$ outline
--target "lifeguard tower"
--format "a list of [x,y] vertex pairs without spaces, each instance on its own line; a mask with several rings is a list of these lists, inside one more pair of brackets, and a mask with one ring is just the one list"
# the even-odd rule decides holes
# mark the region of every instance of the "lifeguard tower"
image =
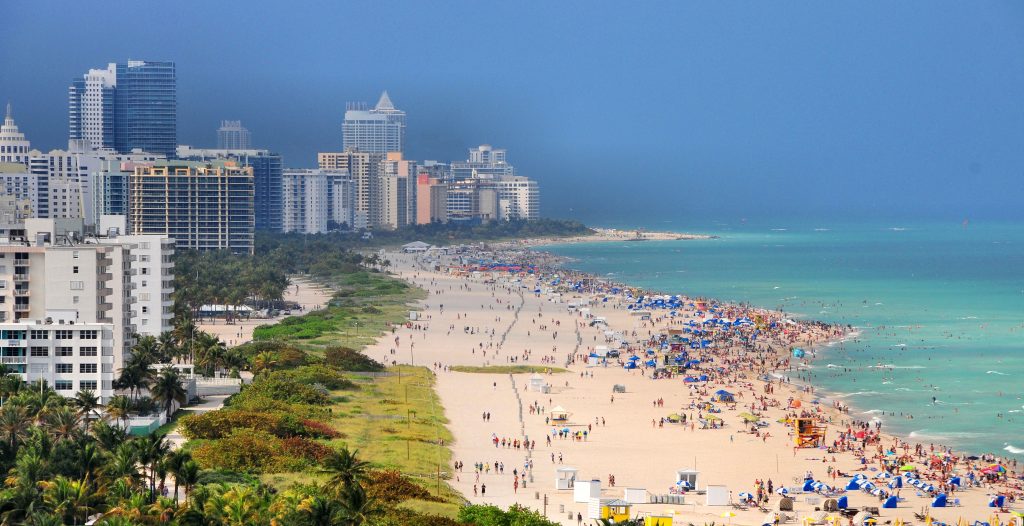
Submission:
[[549,393],[550,389],[547,383],[544,379],[540,374],[535,373],[530,379],[530,391],[534,392],[545,393]]
[[556,406],[550,410],[549,414],[550,420],[552,424],[560,423],[564,423],[568,422],[569,414],[564,408],[560,406]]
[[555,490],[568,490],[574,488],[578,470],[570,467],[565,467],[556,469]]
[[803,448],[816,448],[822,445],[825,440],[825,427],[815,423],[814,419],[808,418],[796,418],[794,422],[796,433],[795,437],[796,443],[796,447]]

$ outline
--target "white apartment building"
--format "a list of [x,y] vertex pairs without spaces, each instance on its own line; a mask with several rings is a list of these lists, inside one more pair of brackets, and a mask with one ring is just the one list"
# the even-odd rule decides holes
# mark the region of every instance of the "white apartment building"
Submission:
[[282,180],[283,198],[283,232],[319,233],[344,226],[351,228],[354,222],[355,187],[347,170],[330,170],[326,169],[304,170],[289,169],[284,171]]
[[[29,381],[42,377],[50,382],[71,381],[74,387],[60,390],[69,397],[82,388],[80,382],[97,382],[97,393],[105,401],[113,395],[112,384],[134,342],[134,333],[156,335],[170,327],[170,298],[174,288],[170,262],[173,245],[158,236],[141,236],[130,238],[82,238],[82,220],[28,219],[25,224],[25,237],[0,239],[0,324],[8,331],[28,330],[26,339],[37,343],[9,341],[2,351],[5,363]],[[139,288],[160,291],[159,322],[138,327],[150,319],[144,311],[154,307],[150,301],[137,302]],[[50,335],[30,332],[57,329],[72,332],[56,332]],[[150,275],[155,285],[149,286]]]
[[500,219],[505,221],[516,220],[535,220],[539,218],[539,188],[536,182],[528,178],[518,176],[496,178],[494,183],[497,191],[498,207],[498,215]]

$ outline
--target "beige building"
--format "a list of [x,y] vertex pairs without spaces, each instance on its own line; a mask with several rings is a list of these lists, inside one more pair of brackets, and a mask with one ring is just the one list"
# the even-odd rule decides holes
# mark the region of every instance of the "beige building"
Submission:
[[382,215],[378,212],[380,201],[380,170],[382,162],[385,158],[385,154],[364,152],[353,149],[348,149],[343,152],[324,152],[318,153],[318,164],[320,169],[335,170],[347,170],[352,178],[354,189],[354,209],[352,226],[356,229],[363,229],[374,226],[378,223]]
[[439,179],[431,177],[428,173],[421,173],[417,175],[415,224],[429,224],[434,222],[447,223],[447,185]]
[[254,250],[254,181],[252,167],[240,167],[234,161],[224,160],[206,162],[176,161],[159,161],[150,166],[136,166],[129,180],[129,228],[132,235],[154,234],[167,236],[173,240],[178,248],[201,250],[229,250],[234,253],[252,254]]

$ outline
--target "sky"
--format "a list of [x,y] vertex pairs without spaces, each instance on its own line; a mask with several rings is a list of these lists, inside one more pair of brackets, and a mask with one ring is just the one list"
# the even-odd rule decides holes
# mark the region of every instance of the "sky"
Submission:
[[407,158],[446,160],[466,159],[468,148],[484,143],[506,148],[519,173],[539,180],[543,215],[591,222],[644,223],[663,217],[678,224],[699,224],[709,219],[768,218],[858,219],[1021,220],[1024,210],[1024,3],[923,1],[794,2],[410,1],[309,2],[151,1],[4,2],[0,34],[0,101],[12,102],[16,120],[36,148],[49,149],[67,145],[67,84],[90,69],[131,58],[177,62],[179,143],[214,147],[220,120],[239,119],[251,130],[255,145],[280,152],[289,167],[315,167],[317,151],[339,151],[345,102],[375,102],[383,89],[408,116]]

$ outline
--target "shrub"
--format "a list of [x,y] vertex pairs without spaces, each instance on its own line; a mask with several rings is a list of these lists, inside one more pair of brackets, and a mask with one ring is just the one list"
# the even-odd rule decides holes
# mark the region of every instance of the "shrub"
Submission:
[[283,451],[282,440],[266,432],[243,429],[237,429],[223,439],[203,443],[192,451],[193,458],[202,468],[228,470],[250,473],[261,473],[300,470],[304,463],[302,458],[286,456]]
[[384,365],[361,353],[351,348],[339,346],[334,346],[326,348],[324,358],[327,364],[345,371],[372,372],[384,371]]
[[338,431],[326,423],[315,420],[310,420],[309,419],[301,421],[305,431],[305,435],[310,437],[331,439],[332,438],[343,438],[344,434]]
[[443,499],[435,497],[426,489],[413,482],[396,470],[370,471],[365,484],[367,494],[386,503],[393,504],[409,499],[419,499],[443,503]]
[[286,455],[293,457],[302,458],[314,462],[321,462],[326,459],[335,454],[335,450],[327,445],[302,437],[292,437],[281,440],[282,452]]
[[308,433],[307,429],[299,419],[292,414],[234,410],[221,410],[182,417],[179,421],[179,427],[183,436],[190,439],[217,439],[226,436],[236,429],[249,429],[268,433],[278,437],[286,437]]
[[278,373],[281,377],[285,377],[304,384],[319,384],[326,388],[331,390],[344,389],[355,389],[357,386],[336,369],[322,365],[311,365],[296,368],[291,370],[281,371]]
[[200,471],[197,480],[197,485],[210,484],[219,484],[223,483],[232,484],[255,484],[259,482],[259,479],[248,474],[235,471],[214,469],[205,469]]
[[316,405],[325,405],[329,403],[329,397],[311,386],[297,381],[280,372],[273,372],[258,378],[235,396],[240,402],[250,397],[262,397],[292,403]]

